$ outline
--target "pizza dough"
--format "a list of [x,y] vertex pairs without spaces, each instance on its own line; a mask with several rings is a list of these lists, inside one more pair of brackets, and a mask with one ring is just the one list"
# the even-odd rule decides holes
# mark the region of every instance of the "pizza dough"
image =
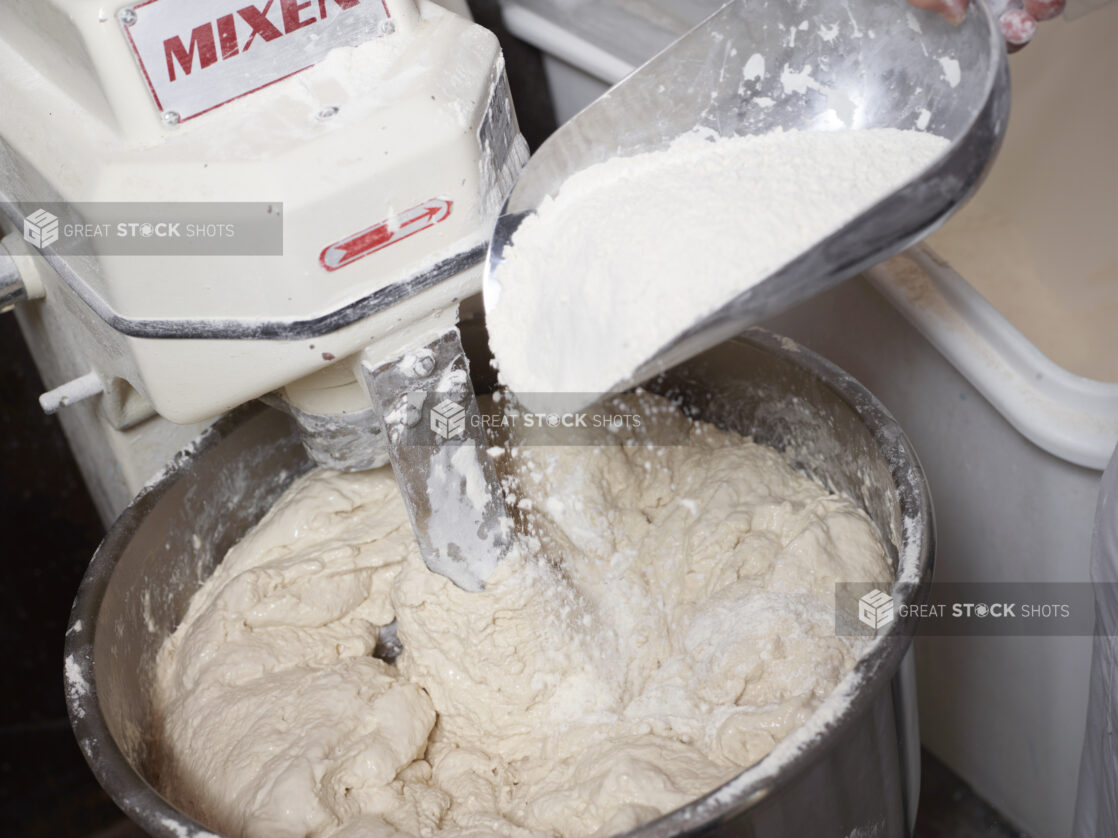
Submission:
[[[643,404],[680,428],[688,444],[669,447],[560,445],[513,449],[498,459],[514,486],[510,496],[534,533],[502,565],[484,594],[468,594],[424,567],[390,470],[351,475],[317,470],[298,480],[257,527],[235,546],[192,601],[185,619],[161,650],[154,687],[155,749],[159,790],[178,806],[223,835],[258,838],[465,835],[609,835],[651,820],[717,787],[768,753],[780,739],[804,722],[856,662],[859,640],[834,635],[833,587],[837,580],[889,581],[893,576],[877,531],[863,511],[790,469],[776,451],[687,419],[650,395]],[[404,650],[393,665],[372,657],[380,630],[395,619]]]

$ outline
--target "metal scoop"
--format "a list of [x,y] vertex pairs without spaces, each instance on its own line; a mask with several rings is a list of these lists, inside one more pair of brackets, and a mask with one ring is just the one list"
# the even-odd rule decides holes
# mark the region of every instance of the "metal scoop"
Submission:
[[[531,158],[510,195],[492,238],[484,288],[488,297],[499,283],[504,253],[521,222],[574,173],[612,157],[664,149],[684,133],[700,127],[724,136],[759,134],[777,129],[820,130],[886,128],[925,129],[951,141],[948,150],[921,174],[804,253],[667,342],[627,380],[618,382],[613,391],[626,389],[722,342],[746,327],[818,293],[907,248],[939,227],[977,188],[1004,135],[1009,111],[1008,67],[1001,30],[983,3],[973,3],[964,24],[954,28],[931,14],[908,9],[900,0],[734,0],[607,92],[560,129]],[[756,80],[757,55],[764,59],[765,75]],[[802,83],[804,68],[810,68],[810,83]]]

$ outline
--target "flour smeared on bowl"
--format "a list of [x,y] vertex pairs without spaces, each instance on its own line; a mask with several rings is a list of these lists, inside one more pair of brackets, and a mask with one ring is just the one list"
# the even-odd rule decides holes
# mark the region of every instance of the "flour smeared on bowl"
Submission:
[[[758,760],[807,719],[857,661],[861,640],[835,635],[833,603],[836,580],[891,580],[890,565],[872,522],[852,503],[791,470],[776,451],[678,414],[657,397],[643,396],[642,410],[678,426],[688,444],[514,447],[500,458],[514,503],[533,532],[503,563],[484,594],[468,594],[424,567],[390,470],[351,475],[317,470],[297,481],[258,526],[234,547],[194,598],[182,623],[161,649],[155,693],[155,756],[161,793],[208,826],[230,836],[285,836],[608,835],[645,823],[712,790]],[[403,651],[392,665],[372,656],[381,629],[395,620]]]

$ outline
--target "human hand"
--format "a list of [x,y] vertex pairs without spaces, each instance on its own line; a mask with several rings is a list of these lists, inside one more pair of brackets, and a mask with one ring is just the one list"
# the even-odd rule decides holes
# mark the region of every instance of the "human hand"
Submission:
[[[1035,34],[1038,23],[1055,18],[1063,12],[1067,0],[989,0],[991,11],[999,21],[1007,44],[1013,48],[1020,48],[1029,42]],[[916,7],[936,12],[953,24],[959,24],[965,16],[969,0],[908,0]]]

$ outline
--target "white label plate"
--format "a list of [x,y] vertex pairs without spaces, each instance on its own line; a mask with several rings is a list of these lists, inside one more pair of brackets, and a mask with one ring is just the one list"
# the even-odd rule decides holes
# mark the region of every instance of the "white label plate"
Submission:
[[333,48],[357,45],[387,31],[390,14],[384,0],[147,0],[121,12],[118,17],[159,112],[177,114],[178,121],[185,121],[314,66]]

